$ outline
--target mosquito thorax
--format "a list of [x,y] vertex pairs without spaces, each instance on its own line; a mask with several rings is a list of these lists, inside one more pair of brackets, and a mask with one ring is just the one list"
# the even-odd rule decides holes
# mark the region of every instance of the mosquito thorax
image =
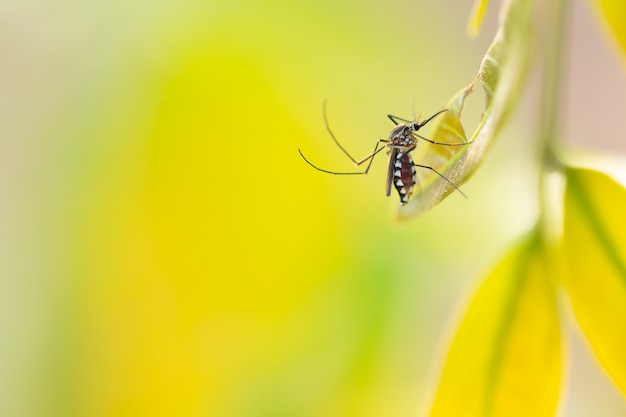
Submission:
[[410,125],[404,124],[399,124],[394,127],[390,133],[389,140],[390,144],[394,146],[401,146],[414,147],[416,143],[415,139],[412,134],[413,130]]

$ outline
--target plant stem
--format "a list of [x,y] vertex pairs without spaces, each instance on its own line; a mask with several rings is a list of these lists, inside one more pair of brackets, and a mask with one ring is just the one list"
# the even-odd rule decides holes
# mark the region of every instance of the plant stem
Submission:
[[539,221],[540,231],[545,241],[550,241],[554,236],[553,201],[554,190],[546,180],[549,175],[562,170],[562,164],[558,155],[558,144],[561,133],[561,118],[563,102],[561,98],[562,82],[564,78],[562,69],[565,56],[565,37],[568,14],[568,0],[551,0],[546,5],[548,18],[545,23],[544,31],[545,45],[542,51],[542,92],[540,110],[539,138],[540,154],[540,176],[539,181],[540,217]]

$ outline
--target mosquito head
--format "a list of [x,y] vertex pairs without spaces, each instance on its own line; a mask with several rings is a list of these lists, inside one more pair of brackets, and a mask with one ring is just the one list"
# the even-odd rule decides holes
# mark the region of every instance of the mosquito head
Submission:
[[409,128],[413,131],[417,131],[424,125],[420,125],[420,123],[416,121],[413,122],[409,124]]

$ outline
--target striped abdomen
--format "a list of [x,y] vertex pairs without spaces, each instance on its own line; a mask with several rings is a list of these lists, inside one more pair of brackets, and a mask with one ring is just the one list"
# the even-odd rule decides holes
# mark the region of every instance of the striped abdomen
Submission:
[[393,176],[392,181],[396,190],[399,193],[401,205],[407,203],[413,191],[416,181],[416,172],[412,156],[408,153],[398,151],[396,152],[392,152],[392,158],[390,161],[390,172]]

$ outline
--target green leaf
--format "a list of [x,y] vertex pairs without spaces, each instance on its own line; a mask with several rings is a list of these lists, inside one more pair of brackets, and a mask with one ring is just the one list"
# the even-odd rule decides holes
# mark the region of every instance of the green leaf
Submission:
[[439,387],[436,393],[430,417],[438,417],[541,416],[553,416],[557,406],[562,366],[561,340],[554,287],[546,275],[545,263],[539,238],[534,234],[501,261],[486,279],[474,297],[453,340],[445,362]]
[[609,31],[613,34],[623,53],[626,53],[626,2],[623,0],[596,0],[597,8],[607,24]]
[[[516,0],[511,1],[492,44],[483,59],[479,73],[473,82],[450,99],[447,106],[448,110],[436,123],[430,138],[436,142],[451,143],[472,142],[465,147],[424,144],[415,155],[418,163],[433,167],[455,184],[460,185],[468,179],[477,169],[494,138],[506,121],[511,109],[518,101],[520,89],[524,82],[529,56],[529,25],[532,0]],[[429,210],[455,190],[448,182],[434,173],[429,173],[420,180],[420,187],[405,206],[400,206],[397,219],[404,220]],[[460,119],[465,101],[478,81],[485,91],[485,108],[478,126],[468,141]]]
[[470,18],[468,26],[468,32],[471,36],[475,36],[479,31],[482,24],[489,0],[475,0],[472,12]]
[[563,243],[564,258],[566,262],[566,273],[563,279],[563,284],[567,291],[577,320],[597,358],[619,388],[626,394],[626,190],[605,174],[590,170],[570,168],[566,170],[567,182],[565,197]]

